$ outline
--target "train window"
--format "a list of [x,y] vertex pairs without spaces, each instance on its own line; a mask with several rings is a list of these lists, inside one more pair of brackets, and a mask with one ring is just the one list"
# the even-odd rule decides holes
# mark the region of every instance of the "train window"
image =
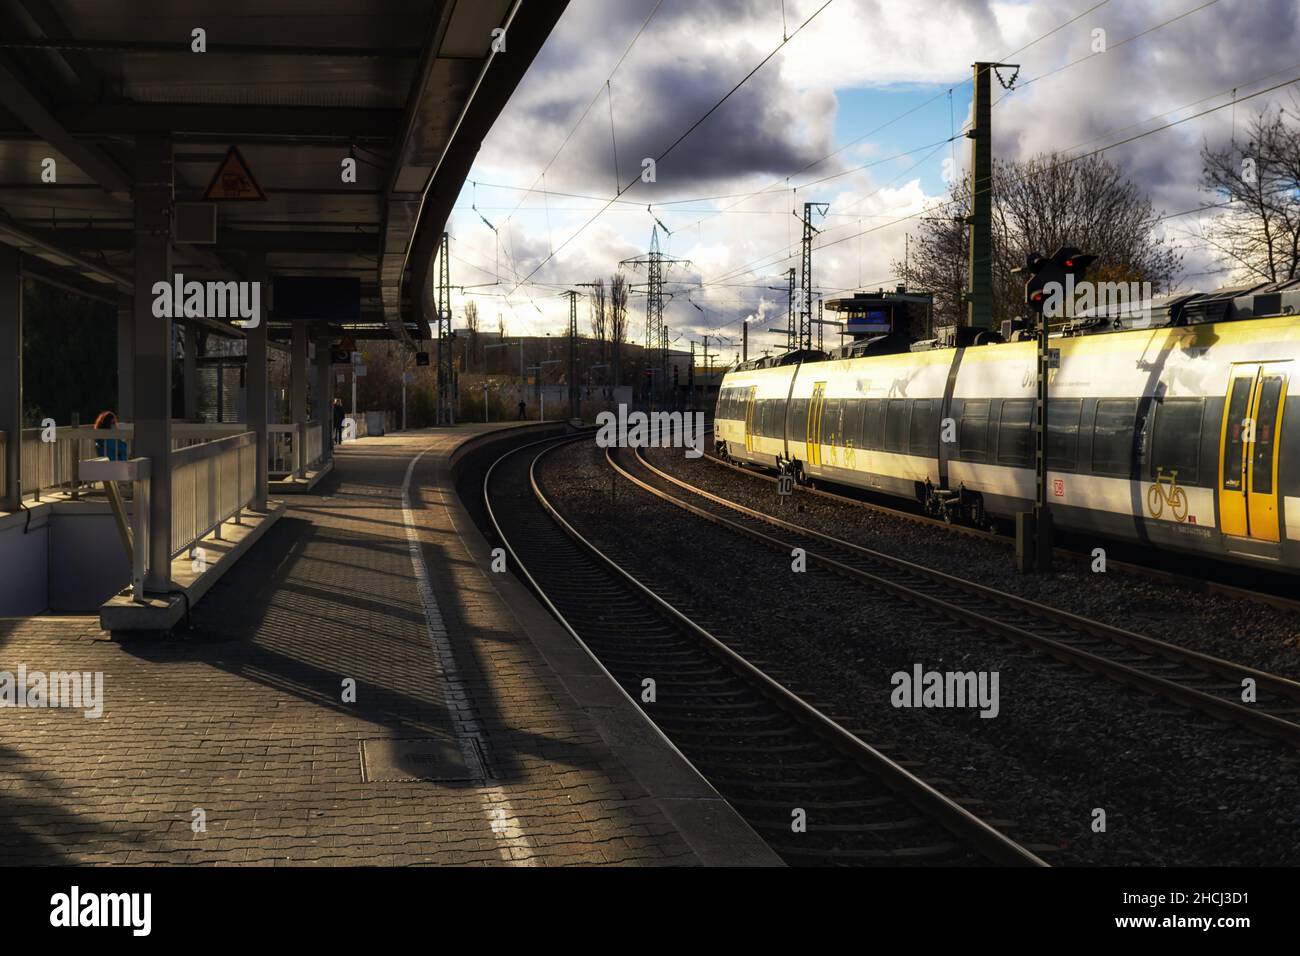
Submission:
[[846,399],[842,416],[842,428],[846,446],[857,448],[862,448],[862,429],[865,401],[859,398]]
[[887,403],[885,418],[884,441],[884,450],[892,452],[906,452],[907,448],[909,417],[909,402],[904,399],[889,399]]
[[822,428],[822,441],[826,444],[839,446],[843,444],[840,427],[843,401],[842,399],[827,399],[824,405]]
[[1264,375],[1260,388],[1256,416],[1254,449],[1251,472],[1251,484],[1253,493],[1271,494],[1273,490],[1273,461],[1276,427],[1283,380],[1279,375]]
[[1092,472],[1101,475],[1126,476],[1131,474],[1133,446],[1133,434],[1137,403],[1135,399],[1103,399],[1098,401],[1094,420],[1092,454]]
[[859,447],[870,449],[879,449],[883,447],[884,406],[884,401],[879,399],[869,399],[863,402],[863,414]]
[[968,400],[963,403],[958,439],[959,453],[962,460],[982,462],[987,460],[987,428],[990,405],[989,400]]
[[771,438],[780,439],[784,437],[783,418],[784,402],[778,399],[770,399],[766,401],[767,410],[766,419],[767,437]]
[[1179,485],[1195,485],[1199,479],[1199,458],[1204,399],[1168,399],[1159,404],[1156,411],[1151,454],[1149,463],[1150,475],[1154,480],[1158,468],[1166,477],[1176,471]]
[[792,440],[804,441],[809,403],[809,399],[791,399],[789,405],[789,411],[791,435]]
[[909,433],[910,437],[910,450],[913,455],[935,456],[938,443],[936,402],[928,399],[915,400],[912,407]]
[[1048,411],[1048,467],[1053,470],[1069,471],[1076,470],[1078,466],[1078,442],[1082,404],[1081,400],[1058,400],[1049,400]]
[[1019,399],[1017,400],[1005,400],[1002,404],[999,427],[997,458],[999,464],[1023,467],[1033,464],[1035,453],[1034,431],[1031,424],[1034,408],[1033,400]]
[[1251,390],[1254,384],[1252,378],[1238,377],[1233,382],[1228,404],[1226,446],[1224,450],[1223,469],[1223,487],[1227,490],[1242,490],[1243,454],[1242,446],[1244,438],[1242,424],[1247,414]]

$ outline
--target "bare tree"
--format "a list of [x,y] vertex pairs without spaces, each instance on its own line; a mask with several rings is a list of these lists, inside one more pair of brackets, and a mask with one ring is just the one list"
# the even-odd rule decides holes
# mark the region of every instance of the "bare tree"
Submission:
[[1225,265],[1254,279],[1276,282],[1294,279],[1300,271],[1300,204],[1296,197],[1300,186],[1300,127],[1287,122],[1282,107],[1275,114],[1266,108],[1253,118],[1246,132],[1250,138],[1244,146],[1234,140],[1217,151],[1206,144],[1202,149],[1203,185],[1229,205],[1227,211],[1200,228],[1199,237],[1218,251]]
[[[1099,257],[1089,277],[1102,281],[1149,281],[1156,291],[1165,290],[1181,264],[1181,255],[1155,233],[1160,217],[1139,187],[1124,177],[1119,166],[1098,155],[1075,161],[1050,152],[1025,161],[995,162],[993,212],[993,313],[995,320],[1017,317],[1023,310],[1023,279],[1013,273],[1031,251],[1049,255],[1067,243]],[[949,200],[939,205],[912,236],[908,263],[892,263],[897,274],[912,290],[934,292],[936,319],[962,325],[966,315],[968,233],[964,219],[971,209],[968,181],[952,185]]]
[[499,340],[504,343],[507,332],[506,322],[502,313],[498,312],[497,321]]
[[624,274],[616,272],[610,279],[609,290],[609,313],[610,339],[613,344],[613,382],[617,385],[621,384],[622,345],[626,339],[628,319],[627,308],[629,292]]
[[607,296],[604,278],[598,277],[592,285],[589,298],[591,328],[593,336],[596,340],[601,360],[606,359],[606,340],[608,328],[608,317]]

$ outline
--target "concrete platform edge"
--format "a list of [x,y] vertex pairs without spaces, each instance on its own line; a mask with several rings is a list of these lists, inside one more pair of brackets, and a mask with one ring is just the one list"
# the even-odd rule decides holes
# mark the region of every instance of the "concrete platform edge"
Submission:
[[127,593],[114,596],[100,607],[100,627],[107,631],[166,631],[178,624],[188,609],[196,605],[211,588],[266,532],[284,514],[286,507],[283,502],[271,501],[265,514],[259,516],[255,525],[245,525],[249,530],[189,585],[175,585],[175,593],[153,599],[146,605],[136,604]]
[[320,467],[316,469],[308,468],[307,477],[302,481],[298,481],[291,478],[272,480],[268,481],[268,489],[271,493],[284,494],[309,494],[321,480],[334,469],[334,459],[329,459]]
[[[585,645],[550,615],[526,586],[511,574],[487,574],[491,549],[454,490],[455,473],[470,447],[499,440],[504,431],[474,437],[442,453],[437,460],[438,482],[447,482],[446,504],[453,525],[464,546],[524,632],[556,674],[571,697],[591,719],[607,745],[659,807],[705,866],[780,866],[784,863],[633,701]],[[537,438],[545,437],[549,430],[537,427]],[[562,432],[564,423],[544,423]]]

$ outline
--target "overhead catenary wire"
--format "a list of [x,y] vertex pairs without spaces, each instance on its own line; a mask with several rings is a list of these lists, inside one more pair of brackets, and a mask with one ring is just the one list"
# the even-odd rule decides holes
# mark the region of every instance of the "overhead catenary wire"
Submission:
[[[1243,97],[1199,111],[1190,115],[1077,155],[1064,158],[1034,175],[1044,175],[1062,166],[1072,164],[1177,126],[1233,105],[1277,90],[1300,81],[1300,75],[1270,86]],[[814,248],[822,249],[859,236],[873,233],[916,218],[961,203],[963,199],[951,199],[851,235],[824,241]],[[781,252],[768,255],[746,266],[765,267],[789,257],[787,253]],[[1173,218],[1214,207],[1199,207],[1163,218]],[[1195,101],[1199,103],[1225,93],[1221,92]],[[729,271],[718,277],[724,279],[733,277],[733,272]],[[1160,115],[1177,112],[1177,108]],[[1131,124],[1123,129],[1132,128]]]
[[[810,23],[826,9],[835,0],[826,0],[791,33],[756,65],[737,83],[653,160],[657,164],[670,154],[738,91],[754,75]],[[635,177],[574,233],[556,248],[532,270],[526,278],[530,278],[543,268],[555,255],[581,234],[624,192],[635,184],[640,177]]]

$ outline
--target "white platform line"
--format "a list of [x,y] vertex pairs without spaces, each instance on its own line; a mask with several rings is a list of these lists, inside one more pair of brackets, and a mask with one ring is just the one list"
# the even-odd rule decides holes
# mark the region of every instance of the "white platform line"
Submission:
[[[402,485],[402,508],[409,553],[424,613],[425,627],[433,650],[442,669],[448,709],[459,744],[467,754],[473,750],[473,741],[484,742],[482,730],[474,714],[472,702],[460,676],[443,617],[433,590],[410,500],[410,486],[415,466],[435,446],[431,445],[412,457],[407,467]],[[500,786],[481,789],[485,815],[498,844],[498,851],[503,861],[523,865],[536,865],[533,847],[516,815],[508,796]]]

